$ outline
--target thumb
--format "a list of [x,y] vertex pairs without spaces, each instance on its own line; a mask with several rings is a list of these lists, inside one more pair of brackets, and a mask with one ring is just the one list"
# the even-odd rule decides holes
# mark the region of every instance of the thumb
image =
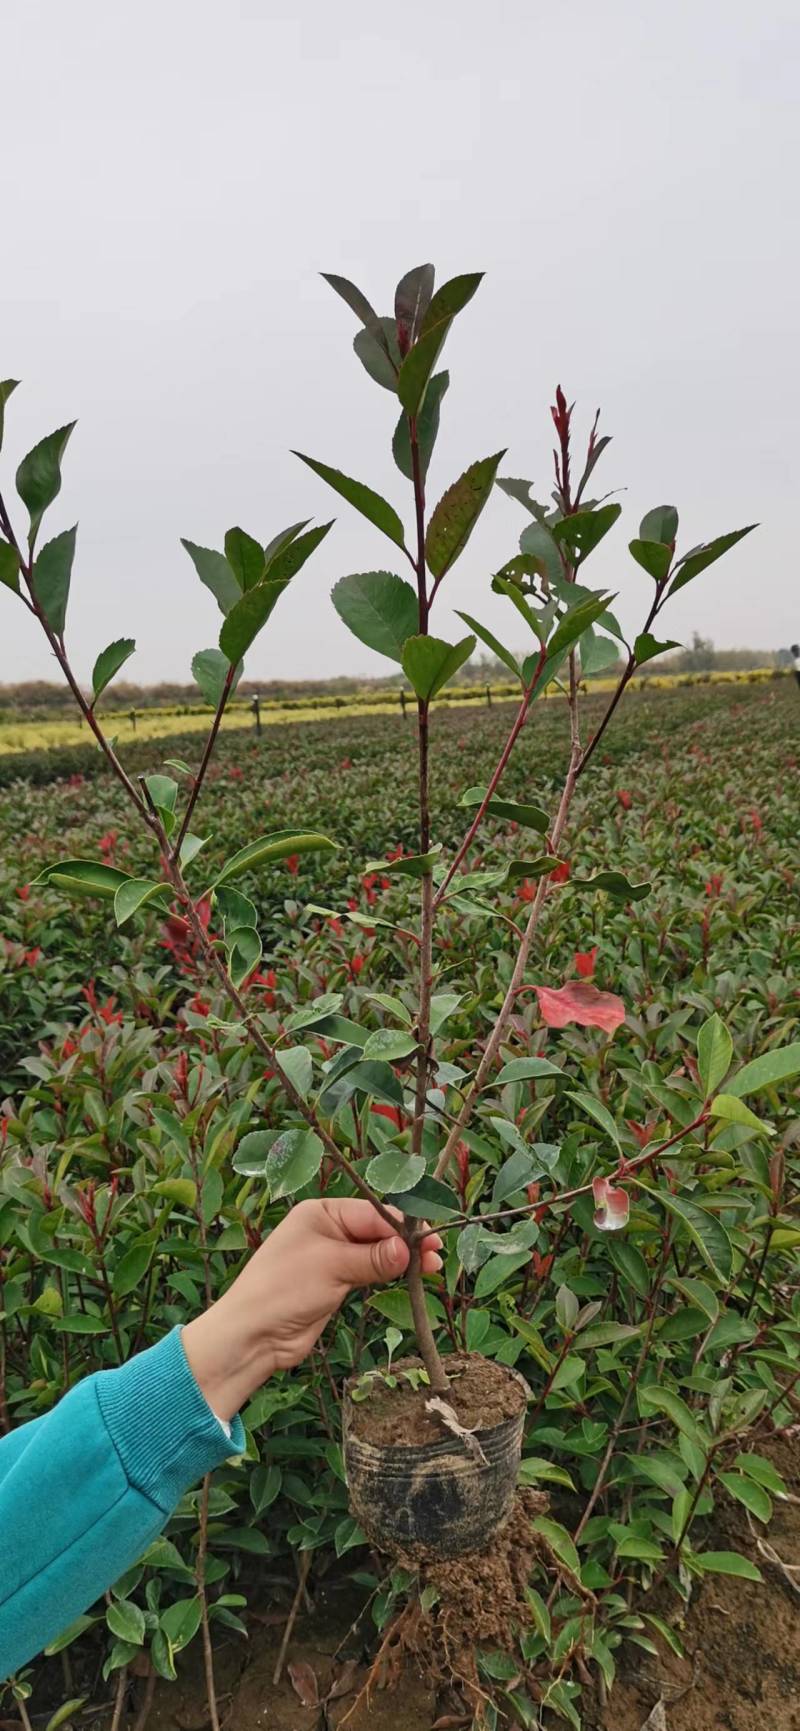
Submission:
[[408,1265],[410,1252],[407,1245],[398,1234],[366,1244],[350,1246],[347,1259],[347,1279],[351,1288],[374,1284],[382,1284],[396,1279],[404,1273]]

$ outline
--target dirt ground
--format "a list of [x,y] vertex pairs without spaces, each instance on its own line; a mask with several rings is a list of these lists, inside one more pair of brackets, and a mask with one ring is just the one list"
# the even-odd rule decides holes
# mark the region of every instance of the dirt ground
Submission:
[[[762,1586],[728,1577],[709,1577],[698,1586],[688,1609],[662,1591],[649,1606],[677,1628],[688,1657],[681,1661],[660,1641],[658,1659],[628,1645],[618,1656],[618,1680],[607,1704],[584,1696],[584,1731],[800,1731],[800,1431],[765,1448],[798,1502],[777,1502],[763,1552],[743,1510],[731,1504],[721,1509],[708,1536],[708,1548],[741,1550],[758,1564],[765,1579]],[[406,1663],[397,1688],[364,1696],[368,1654],[376,1645],[370,1618],[357,1619],[364,1603],[356,1588],[333,1579],[321,1585],[298,1617],[281,1684],[272,1682],[287,1613],[272,1603],[253,1624],[249,1644],[233,1638],[216,1650],[215,1664],[222,1731],[459,1731],[469,1724],[454,1695],[436,1691],[411,1663]],[[199,1654],[194,1646],[180,1664],[180,1680],[175,1686],[157,1685],[146,1731],[208,1731],[209,1719]],[[119,1731],[136,1731],[144,1685],[141,1681]],[[90,1731],[108,1731],[111,1715],[94,1719]],[[563,1731],[563,1720],[546,1719],[547,1731]]]

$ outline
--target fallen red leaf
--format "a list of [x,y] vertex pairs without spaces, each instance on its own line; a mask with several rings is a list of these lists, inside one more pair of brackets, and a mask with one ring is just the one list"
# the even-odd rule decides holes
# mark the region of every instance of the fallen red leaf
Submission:
[[614,994],[600,990],[587,981],[567,981],[560,989],[535,985],[541,1016],[548,1027],[563,1028],[572,1023],[587,1027],[598,1027],[611,1034],[625,1021],[626,1011],[622,1000]]

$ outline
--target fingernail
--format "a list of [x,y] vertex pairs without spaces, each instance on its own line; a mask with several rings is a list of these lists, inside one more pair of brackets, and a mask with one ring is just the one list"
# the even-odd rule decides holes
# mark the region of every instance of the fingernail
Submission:
[[431,1272],[440,1272],[443,1266],[443,1260],[441,1256],[435,1253],[433,1253],[430,1260],[431,1266]]

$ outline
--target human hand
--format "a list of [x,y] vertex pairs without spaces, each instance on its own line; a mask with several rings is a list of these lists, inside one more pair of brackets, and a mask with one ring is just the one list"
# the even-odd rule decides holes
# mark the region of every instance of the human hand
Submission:
[[[290,1368],[305,1359],[330,1318],[353,1288],[396,1280],[408,1269],[409,1247],[367,1201],[350,1197],[303,1201],[295,1206],[262,1244],[223,1298],[183,1328],[182,1340],[191,1369],[211,1408],[222,1418],[228,1420],[251,1394],[276,1371]],[[421,1244],[422,1272],[433,1273],[442,1267],[440,1236],[430,1232]]]

